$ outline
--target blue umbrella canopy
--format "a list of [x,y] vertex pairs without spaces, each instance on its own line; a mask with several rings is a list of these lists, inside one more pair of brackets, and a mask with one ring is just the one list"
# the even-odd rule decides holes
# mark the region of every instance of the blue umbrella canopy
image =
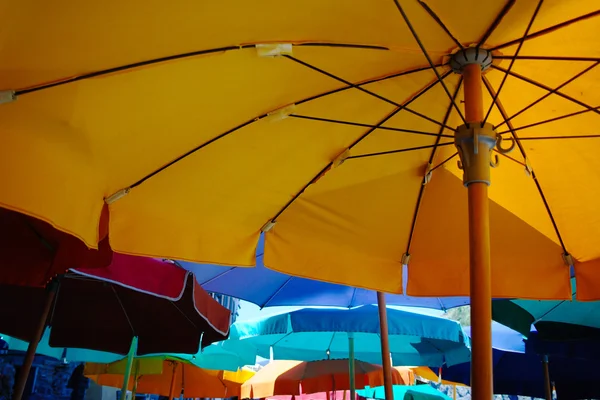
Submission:
[[[523,335],[504,326],[494,323],[492,329],[494,384],[494,394],[530,396],[544,398],[545,394],[542,356],[533,352]],[[549,365],[551,382],[553,381],[559,399],[599,398],[600,394],[600,389],[597,384],[600,379],[600,373],[595,365],[596,361],[570,358],[567,353],[560,353],[561,347],[553,347],[555,356],[551,356]],[[442,368],[442,375],[443,379],[469,385],[471,364],[465,363]],[[468,328],[464,330],[469,332]]]
[[[380,331],[377,307],[368,305],[349,309],[315,308],[305,308],[283,314],[279,314],[255,321],[234,324],[231,329],[230,338],[223,343],[225,347],[231,345],[253,347],[259,356],[269,358],[272,347],[274,359],[284,359],[306,361],[349,358],[348,343],[348,336],[353,334],[355,346],[355,359],[372,363],[382,363],[382,357],[380,347]],[[428,365],[433,366],[452,365],[470,360],[469,340],[458,323],[451,320],[388,308],[389,339],[393,365]]]
[[[198,281],[206,291],[228,295],[248,301],[261,307],[276,306],[314,306],[351,307],[377,303],[376,292],[347,286],[334,284],[286,275],[266,268],[263,259],[264,240],[261,235],[257,248],[255,268],[248,268],[226,267],[207,264],[197,264],[189,262],[177,261],[180,266],[194,273]],[[395,305],[427,308],[444,310],[469,304],[469,297],[450,297],[444,298],[412,297],[404,295],[394,295],[386,294],[387,305]]]
[[[201,368],[210,369],[235,371],[242,366],[255,363],[255,353],[249,349],[240,348],[228,350],[223,347],[223,341],[207,346],[196,354],[168,354],[187,360]],[[113,353],[77,348],[50,347],[49,343],[50,327],[44,333],[37,347],[36,353],[59,359],[63,359],[68,362],[85,362],[110,363],[122,359],[123,355]],[[0,334],[0,336],[8,343],[9,351],[27,351],[28,342],[5,335]],[[147,357],[155,356],[157,354],[152,354]]]

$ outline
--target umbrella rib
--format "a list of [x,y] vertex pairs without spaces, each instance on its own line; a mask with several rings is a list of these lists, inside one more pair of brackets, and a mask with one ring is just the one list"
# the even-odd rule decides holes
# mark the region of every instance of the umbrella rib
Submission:
[[424,1],[420,0],[418,0],[418,2],[425,10],[437,23],[460,49],[464,49],[464,47],[460,41],[450,32],[449,28],[445,25],[441,19]]
[[[516,58],[511,58],[507,71],[504,75],[500,84],[497,90],[492,97],[492,102],[481,124],[482,127],[485,124],[491,113],[495,105],[498,100],[498,97],[503,87],[516,60]],[[519,53],[532,26],[544,1],[542,0],[538,0],[537,6],[534,11],[526,28],[525,32],[523,36],[520,40],[517,48],[515,54],[517,57]]]
[[[545,124],[568,118],[586,113],[592,111],[597,112],[595,111],[600,111],[600,106],[596,107],[589,109],[587,109],[567,114],[549,119],[530,124],[518,127],[513,128],[512,131],[516,131],[517,131]],[[511,133],[510,129],[497,133],[502,134]]]
[[432,60],[420,39],[415,29],[411,23],[408,17],[398,0],[393,0],[398,10],[402,16],[407,26],[411,32],[414,38],[428,62],[436,76],[440,82],[449,99],[452,101],[452,104],[461,118],[464,124],[467,124],[466,120],[462,112],[454,100],[453,97],[448,88],[443,81],[443,79],[439,72],[434,66],[435,65]]
[[175,302],[171,301],[169,301],[175,308],[193,327],[197,329],[198,327],[185,313],[181,310]]
[[523,55],[494,55],[493,58],[496,59],[503,59],[530,60],[553,61],[565,61],[588,62],[593,62],[600,61],[600,57],[576,57],[554,56],[545,56]]
[[295,46],[310,47],[331,47],[344,48],[365,49],[390,51],[390,48],[385,46],[373,45],[354,44],[338,43],[325,43],[316,42],[312,43],[301,43],[295,44]]
[[516,39],[494,47],[488,50],[490,51],[494,51],[517,44],[521,40],[527,41],[547,34],[557,30],[575,23],[580,22],[593,17],[600,15],[600,10],[598,10],[593,12],[574,18],[541,30],[530,34],[523,38]]
[[[298,199],[310,185],[316,182],[322,174],[323,174],[333,165],[333,161],[330,161],[308,182],[291,198],[275,215],[270,221],[276,223],[276,219]],[[436,79],[425,87],[417,94],[405,102],[402,106],[398,107],[379,122],[376,126],[378,127],[382,125],[394,116],[412,102],[435,86],[439,81]],[[376,130],[376,128],[371,128],[353,142],[347,149],[350,150]],[[448,76],[452,71],[447,71],[444,75],[444,77]]]
[[559,91],[553,91],[553,89],[543,84],[519,74],[516,73],[495,65],[493,65],[490,67],[500,71],[505,72],[514,77],[538,87],[564,98],[589,110],[600,114],[600,111],[598,111],[597,107],[595,108],[585,103],[574,98]]
[[[410,133],[418,135],[435,136],[439,136],[439,134],[428,132],[421,131],[389,127],[382,126],[376,127],[375,125],[355,122],[323,118],[303,115],[292,114],[290,117],[301,119],[324,122],[354,126],[371,128],[375,128],[383,130],[387,130],[406,133]],[[453,138],[453,135],[440,135],[443,137]]]
[[[411,227],[407,243],[405,254],[410,256],[410,250],[414,233],[416,226],[417,219],[425,189],[425,176],[423,179],[423,183],[420,188],[417,198],[412,220]],[[447,124],[453,108],[452,105],[456,100],[460,91],[463,81],[462,74],[454,93],[453,98],[449,104],[443,119],[443,125]],[[434,147],[431,153],[429,158],[428,165],[432,165],[436,153],[437,147]],[[435,144],[439,144],[441,137],[437,137]],[[443,128],[440,128],[439,135],[441,135],[443,131]],[[429,172],[431,172],[438,167],[436,167]],[[444,161],[441,165],[450,159]]]
[[493,33],[498,26],[499,26],[503,19],[513,7],[516,1],[517,0],[509,0],[497,16],[488,29],[484,34],[478,43],[477,47],[481,47],[488,39]]
[[262,309],[267,306],[268,306],[268,303],[280,293],[287,284],[291,281],[292,277],[293,276],[289,276],[287,280],[273,293],[272,293],[264,303],[264,304],[260,306],[260,309]]
[[[536,175],[534,169],[528,168],[529,171],[543,202],[554,229],[563,251],[565,255],[569,255],[555,219],[548,203],[545,195]],[[521,143],[517,133],[513,130],[513,126],[511,120],[506,123],[511,131],[511,134],[517,145],[524,159],[527,160],[528,158],[525,150]],[[494,90],[491,84],[487,78],[483,76],[483,82],[490,95],[495,95]],[[503,118],[507,119],[507,114],[501,102],[499,100],[496,105]]]
[[493,152],[514,162],[522,166],[527,168],[528,167],[526,163],[519,160],[508,155],[509,154],[502,153],[496,149],[493,149]]
[[[297,63],[322,74],[331,78],[339,81],[356,89],[361,91],[389,104],[390,104],[400,108],[401,104],[387,98],[369,90],[362,87],[354,84],[340,77],[315,66],[289,55],[283,56]],[[412,113],[437,125],[441,125],[441,123],[423,114],[417,112],[408,108],[409,107],[404,107],[407,111]],[[440,77],[439,73],[432,63],[432,69],[435,71],[437,76]]]
[[511,116],[506,119],[502,122],[494,127],[496,129],[504,124],[520,115],[545,99],[551,95],[555,93],[567,85],[574,81],[600,64],[600,61],[597,61],[575,75],[555,88],[549,91],[544,95],[520,110]]
[[[265,113],[243,123],[201,144],[166,164],[160,168],[145,176],[130,186],[129,189],[136,187],[143,183],[147,180],[187,157],[207,146],[226,136],[268,116],[269,115]],[[360,83],[336,89],[307,98],[294,103],[298,105],[329,95],[341,92],[352,88],[355,86],[360,86],[393,78],[423,71],[431,69],[431,67],[421,67],[401,72],[387,76],[364,81]]]
[[434,149],[438,147],[441,147],[454,144],[454,142],[444,142],[446,143],[441,143],[430,145],[419,146],[415,147],[399,149],[379,152],[362,154],[353,156],[350,156],[346,159],[357,159],[385,155],[401,153],[412,151],[428,149]]
[[113,284],[109,284],[113,293],[115,296],[124,314],[131,329],[133,335],[136,336],[136,333],[132,323],[126,310],[122,302],[120,297],[117,292]]

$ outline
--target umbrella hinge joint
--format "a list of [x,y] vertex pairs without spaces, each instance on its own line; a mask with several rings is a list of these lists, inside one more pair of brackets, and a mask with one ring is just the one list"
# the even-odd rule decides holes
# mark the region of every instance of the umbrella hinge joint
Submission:
[[272,122],[280,121],[287,118],[295,112],[296,108],[296,104],[291,104],[284,106],[267,113],[265,119]]
[[110,205],[122,198],[126,196],[131,190],[131,186],[126,188],[122,189],[107,197],[104,200],[107,205]]
[[573,267],[575,263],[574,259],[572,255],[568,253],[563,253],[562,255],[564,263],[569,267]]
[[13,90],[3,90],[5,91],[0,91],[0,104],[10,103],[17,100],[16,92]]
[[408,253],[403,253],[401,261],[402,265],[406,265],[408,266],[410,259],[411,255]]
[[428,184],[431,181],[433,169],[432,171],[432,163],[428,163],[426,166],[426,168],[424,176],[422,185],[424,186]]
[[533,169],[528,158],[525,158],[525,172],[528,177],[532,177],[533,175]]
[[256,44],[255,46],[259,57],[276,57],[288,55],[291,56],[293,55],[293,45],[290,43],[269,43],[265,44]]
[[459,154],[458,168],[463,171],[463,181],[466,187],[472,183],[478,182],[490,185],[491,181],[490,176],[490,168],[496,168],[499,164],[499,159],[497,155],[493,153],[494,149],[503,154],[510,151],[514,148],[514,143],[508,148],[499,147],[501,140],[491,124],[487,123],[483,124],[476,123],[463,125],[457,128],[455,132],[455,145]]
[[262,233],[266,233],[272,230],[272,228],[276,225],[276,221],[272,220],[270,220],[266,222],[261,229],[261,230]]

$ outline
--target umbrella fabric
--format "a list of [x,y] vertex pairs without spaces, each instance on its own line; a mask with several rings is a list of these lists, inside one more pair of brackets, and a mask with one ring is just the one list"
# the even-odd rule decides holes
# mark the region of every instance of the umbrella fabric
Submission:
[[[242,385],[240,398],[263,398],[278,395],[299,395],[303,393],[315,393],[350,389],[348,360],[326,360],[307,362],[284,360],[275,360],[268,364]],[[355,360],[356,389],[381,384],[383,380],[383,374],[381,366]],[[402,371],[394,370],[392,378],[395,384],[411,384],[415,381],[411,370]]]
[[[114,254],[112,264],[104,268],[86,269],[80,268],[60,278],[58,291],[49,318],[50,328],[49,346],[83,348],[127,355],[133,336],[139,336],[138,354],[166,352],[195,354],[202,339],[202,346],[227,338],[230,321],[230,312],[219,304],[194,281],[193,275],[171,263],[139,257]],[[46,295],[45,289],[39,288],[3,285],[0,290],[0,331],[23,340],[30,340],[39,321]]]
[[[245,323],[237,323],[232,326],[230,338],[225,344],[253,346],[260,357],[269,358],[272,346],[274,359],[302,360],[307,361],[348,358],[348,333],[353,333],[355,338],[355,358],[364,362],[380,363],[382,359],[380,346],[378,310],[376,306],[368,305],[350,309],[306,308]],[[387,313],[388,319],[390,348],[394,365],[436,365],[461,363],[470,360],[469,340],[456,321],[388,308]]]
[[[539,354],[525,353],[526,347],[522,334],[495,323],[493,330],[494,393],[499,394],[530,396],[541,398],[545,397],[542,358]],[[572,399],[583,398],[593,398],[600,395],[600,390],[596,383],[600,378],[600,374],[595,365],[597,361],[569,358],[554,355],[550,360],[549,367],[551,379],[554,383],[558,398]],[[443,379],[470,385],[470,363],[464,363],[447,368],[443,367],[441,372]],[[578,397],[584,392],[585,397]]]
[[[201,368],[215,370],[236,371],[243,366],[255,363],[255,356],[253,352],[243,352],[243,348],[234,352],[223,349],[222,342],[218,342],[205,347],[195,354],[171,354],[169,355],[184,360]],[[53,347],[49,346],[50,330],[48,327],[37,346],[36,353],[41,354],[58,359],[63,359],[68,362],[82,362],[111,363],[115,361],[120,360],[123,356],[119,354],[76,348],[69,348]],[[9,350],[14,351],[26,351],[29,343],[6,335],[0,335],[9,345]]]
[[[254,373],[248,370],[226,371],[203,369],[186,360],[171,356],[135,357],[132,371],[137,371],[137,392],[169,396],[172,382],[174,378],[174,390],[177,395],[182,394],[187,398],[207,397],[212,398],[222,398],[239,396],[241,384],[252,377]],[[122,387],[126,364],[126,358],[109,364],[86,363],[84,374],[100,385],[116,387]],[[135,379],[132,374],[129,384],[129,390],[133,389]]]
[[[201,286],[207,291],[225,294],[251,302],[261,307],[276,306],[315,306],[352,307],[377,303],[377,296],[376,292],[369,290],[287,275],[265,267],[264,260],[264,236],[262,234],[256,251],[256,268],[228,267],[179,261],[178,264],[185,269],[193,272]],[[420,307],[444,310],[469,304],[469,297],[449,297],[445,298],[431,297],[415,297],[404,295],[386,294],[386,304],[393,305]]]
[[[98,223],[104,204],[110,203],[109,236],[115,252],[230,265],[252,266],[261,229],[267,231],[265,265],[293,275],[395,293],[402,291],[402,260],[409,263],[408,294],[419,296],[463,296],[469,293],[467,195],[455,157],[452,132],[462,121],[461,77],[451,72],[447,57],[469,44],[492,50],[493,65],[484,73],[483,106],[498,134],[519,137],[520,146],[492,172],[491,203],[492,288],[494,297],[564,299],[570,297],[569,272],[562,254],[572,255],[583,299],[598,298],[600,248],[595,241],[600,234],[596,201],[600,194],[600,178],[591,172],[600,169],[595,131],[599,121],[597,50],[600,46],[597,0],[565,1],[447,1],[295,0],[282,5],[271,0],[229,2],[185,2],[109,1],[97,6],[61,0],[39,6],[21,2],[3,6],[5,19],[13,22],[2,31],[0,87],[16,93],[4,92],[0,109],[3,135],[0,139],[0,204],[47,220],[82,239],[91,247],[98,246]],[[406,20],[429,56],[425,58]],[[449,101],[456,91],[455,108]]]
[[[450,397],[442,393],[429,385],[417,385],[413,386],[395,385],[393,387],[394,399],[403,400],[450,400]],[[359,395],[366,398],[379,399],[385,400],[385,389],[382,385],[378,387],[368,388],[357,391]]]
[[561,340],[556,340],[548,339],[538,332],[531,332],[525,342],[525,352],[533,354],[549,355],[552,360],[552,356],[558,356],[562,358],[594,360],[600,360],[600,330],[597,330],[592,338],[585,339],[575,338],[569,338]]
[[109,245],[105,229],[97,250],[90,249],[80,240],[53,227],[49,224],[38,219],[16,212],[0,208],[0,271],[0,284],[44,287],[57,274],[62,274],[70,268],[84,267],[88,268],[103,267],[110,264],[112,257],[112,252]]
[[497,300],[493,302],[493,319],[525,334],[529,334],[531,325],[534,324],[537,332],[542,336],[551,340],[566,340],[583,339],[593,337],[600,339],[600,301],[579,301],[575,299],[577,286],[573,278],[573,299],[560,301],[525,300],[518,299],[512,300]]

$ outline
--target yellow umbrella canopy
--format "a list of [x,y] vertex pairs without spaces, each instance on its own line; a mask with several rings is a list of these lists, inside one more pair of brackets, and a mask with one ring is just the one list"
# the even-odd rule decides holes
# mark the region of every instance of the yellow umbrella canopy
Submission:
[[596,200],[600,191],[598,151],[600,22],[597,0],[563,1],[390,0],[214,1],[107,1],[95,4],[58,0],[50,3],[2,1],[0,86],[5,104],[0,105],[0,205],[41,218],[82,239],[90,248],[97,245],[101,211],[108,203],[110,243],[117,252],[244,266],[253,266],[257,237],[266,231],[265,265],[285,273],[390,292],[402,293],[402,264],[408,264],[408,294],[420,296],[465,295],[469,293],[467,198],[453,143],[454,130],[463,123],[463,77],[451,70],[451,54],[463,54],[472,46],[488,58],[483,76],[484,119],[505,139],[520,138],[513,153],[500,155],[500,165],[492,171],[491,202],[492,294],[497,297],[569,299],[569,264],[576,264],[579,298],[597,298],[600,223]]

